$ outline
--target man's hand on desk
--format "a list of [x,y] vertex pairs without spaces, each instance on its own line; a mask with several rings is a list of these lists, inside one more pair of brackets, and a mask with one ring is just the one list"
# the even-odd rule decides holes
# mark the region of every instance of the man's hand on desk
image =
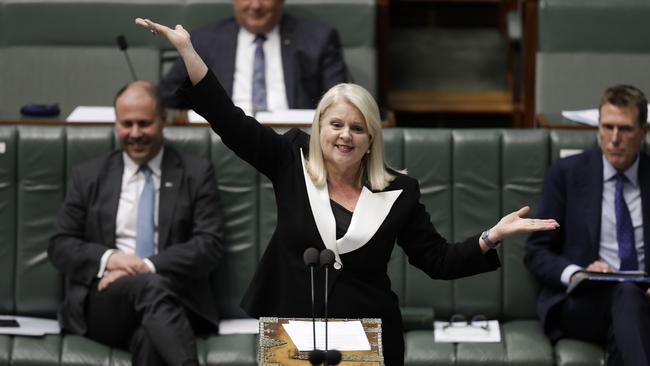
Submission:
[[127,254],[120,251],[115,251],[109,257],[107,262],[106,269],[109,271],[121,270],[126,272],[127,274],[132,275],[140,273],[148,273],[152,271],[150,269],[143,260],[143,259],[133,254]]

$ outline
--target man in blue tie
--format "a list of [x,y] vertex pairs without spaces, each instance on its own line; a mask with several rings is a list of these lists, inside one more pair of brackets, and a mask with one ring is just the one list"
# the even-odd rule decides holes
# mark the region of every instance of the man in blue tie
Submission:
[[[322,23],[292,16],[284,12],[284,0],[232,0],[234,17],[192,31],[193,46],[217,77],[235,104],[250,115],[263,110],[274,111],[292,109],[313,109],[326,91],[336,84],[347,81],[347,72],[338,32],[330,26]],[[188,76],[180,57],[159,84],[165,107],[186,109],[190,106],[175,92]]]
[[566,293],[567,286],[577,279],[576,273],[581,270],[602,272],[623,271],[642,271],[647,273],[650,269],[650,158],[641,151],[648,127],[647,120],[647,99],[639,89],[628,85],[618,85],[606,89],[600,105],[599,126],[600,148],[556,161],[549,170],[545,181],[539,212],[540,217],[555,218],[561,227],[553,232],[533,233],[527,242],[525,260],[527,267],[543,286],[538,301],[538,312],[547,335],[554,341],[564,337],[580,339],[607,346],[608,365],[650,365],[650,291],[646,287],[631,283],[607,285]]
[[222,252],[222,218],[213,166],[209,161],[184,154],[163,143],[164,111],[155,85],[141,80],[129,84],[119,91],[114,102],[117,120],[114,128],[121,149],[79,165],[73,169],[64,203],[56,218],[56,233],[50,240],[48,255],[55,267],[66,276],[66,297],[59,311],[59,321],[64,329],[114,347],[131,350],[133,365],[198,365],[195,336],[215,332],[218,324],[217,302],[207,277],[215,269]]

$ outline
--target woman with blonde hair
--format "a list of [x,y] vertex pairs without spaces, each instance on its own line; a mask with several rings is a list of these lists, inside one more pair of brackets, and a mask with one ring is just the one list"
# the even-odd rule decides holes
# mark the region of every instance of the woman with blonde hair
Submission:
[[[401,246],[412,264],[436,279],[454,279],[497,269],[500,264],[495,247],[504,237],[516,233],[556,229],[556,221],[521,218],[530,210],[525,207],[504,217],[492,228],[456,244],[449,243],[436,231],[420,199],[420,192],[417,180],[387,167],[383,157],[382,135],[377,104],[366,90],[354,84],[338,84],[324,95],[316,110],[311,136],[295,128],[282,135],[262,125],[234,105],[216,78],[194,50],[188,32],[179,24],[173,29],[138,17],[136,23],[166,38],[179,52],[186,66],[190,80],[179,90],[189,101],[193,109],[209,121],[212,128],[229,148],[272,181],[277,207],[277,226],[241,304],[244,310],[253,317],[311,317],[309,272],[303,261],[303,253],[310,247],[333,250],[334,263],[329,285],[329,316],[343,318],[381,318],[385,365],[404,365],[403,326],[397,297],[392,291],[386,267],[395,243]],[[316,280],[316,304],[322,304],[324,289],[322,280]]]

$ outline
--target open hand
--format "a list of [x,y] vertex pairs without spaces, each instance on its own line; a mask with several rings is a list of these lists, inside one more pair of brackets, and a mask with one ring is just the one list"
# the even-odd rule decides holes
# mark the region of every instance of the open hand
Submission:
[[136,18],[135,23],[151,31],[155,35],[159,34],[167,39],[179,52],[185,49],[192,48],[192,46],[189,33],[184,29],[182,25],[176,25],[173,29],[147,19],[140,18]]
[[505,216],[490,230],[490,239],[493,241],[499,241],[509,235],[519,233],[524,233],[540,231],[554,230],[560,226],[555,219],[532,219],[523,217],[530,211],[530,207],[526,206]]
[[145,273],[150,272],[149,268],[143,260],[143,259],[133,254],[129,254],[119,251],[115,251],[109,256],[106,267],[107,271],[114,271],[118,270],[126,272],[128,275],[132,275],[140,273]]

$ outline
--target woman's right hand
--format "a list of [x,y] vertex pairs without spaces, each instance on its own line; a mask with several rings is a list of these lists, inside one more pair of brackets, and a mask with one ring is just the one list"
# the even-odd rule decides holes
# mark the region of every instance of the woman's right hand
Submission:
[[161,24],[152,21],[148,19],[136,18],[135,23],[151,31],[155,35],[159,34],[166,38],[179,52],[192,47],[189,33],[179,24],[173,29]]
[[194,86],[208,73],[208,68],[192,46],[190,34],[180,25],[176,25],[173,29],[163,25],[154,22],[148,19],[136,18],[135,21],[136,24],[150,30],[155,35],[160,35],[166,38],[178,51],[185,64],[189,78]]

